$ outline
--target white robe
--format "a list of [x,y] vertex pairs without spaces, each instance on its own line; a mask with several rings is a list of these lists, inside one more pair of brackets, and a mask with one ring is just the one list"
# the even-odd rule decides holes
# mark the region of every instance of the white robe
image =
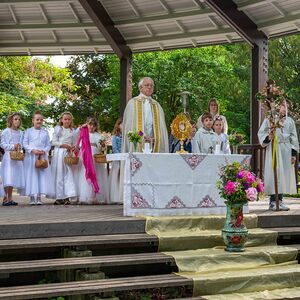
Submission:
[[[143,107],[142,126],[141,130],[148,136],[155,139],[155,141],[158,140],[155,135],[153,125],[154,113],[152,110],[151,103],[156,103],[158,108],[159,122],[159,140],[160,140],[158,152],[163,153],[169,153],[168,138],[168,134],[165,122],[165,118],[163,110],[159,103],[150,97],[147,97],[141,93],[138,97],[132,98],[128,103],[125,109],[123,119],[123,126],[122,133],[123,131],[122,148],[122,152],[134,152],[133,144],[129,142],[127,135],[129,131],[137,131],[139,130],[137,122],[138,120],[134,118],[134,113],[135,109],[136,101],[143,101]],[[141,152],[142,150],[138,145],[138,151]]]
[[21,130],[14,130],[10,128],[6,128],[1,134],[1,146],[5,151],[2,161],[1,166],[1,175],[3,187],[12,187],[20,189],[25,187],[25,178],[24,174],[23,161],[18,161],[10,159],[10,151],[15,150],[14,145],[18,144],[22,145],[23,133]]
[[22,190],[22,194],[29,196],[35,196],[41,194],[48,195],[52,186],[49,184],[49,180],[51,177],[51,170],[49,165],[47,169],[39,169],[35,167],[35,163],[38,157],[38,156],[32,153],[32,150],[41,150],[45,151],[45,155],[43,155],[43,158],[48,159],[48,153],[51,148],[50,138],[48,132],[42,128],[38,130],[32,127],[25,131],[23,141],[23,148],[25,149],[26,153],[24,161],[25,177],[25,189]]
[[76,129],[65,128],[61,126],[56,126],[53,133],[52,144],[54,148],[53,156],[51,162],[51,171],[52,175],[51,179],[52,183],[52,187],[48,197],[55,199],[64,199],[73,197],[77,196],[76,184],[75,182],[74,173],[76,166],[64,164],[64,157],[68,154],[67,149],[59,147],[63,144],[67,144],[74,147],[76,140]]
[[197,131],[197,132],[193,138],[192,141],[192,152],[195,153],[202,153],[209,154],[214,152],[215,146],[215,134],[211,128],[211,130],[207,130],[202,127]]
[[215,148],[218,143],[220,146],[220,154],[231,154],[229,142],[226,134],[223,133],[219,134],[215,133],[214,138]]
[[[277,152],[277,163],[278,185],[278,194],[296,194],[296,182],[295,178],[294,165],[291,164],[291,157],[292,149],[298,152],[299,150],[299,146],[296,128],[293,119],[289,117],[287,117],[282,128],[277,128],[276,131],[278,143]],[[265,144],[264,141],[267,136],[268,136],[270,127],[268,119],[265,119],[262,124],[259,130],[258,135],[259,141],[262,146],[266,148],[266,152],[264,174],[265,194],[270,195],[275,194],[274,181],[274,174],[272,164],[272,142]]]
[[[92,185],[86,180],[85,173],[85,168],[80,157],[78,176],[78,183],[77,185],[78,189],[77,193],[78,193],[79,202],[86,203],[90,203],[96,200],[106,203],[109,202],[109,184],[107,168],[105,164],[94,163],[97,179],[100,191],[98,194],[95,194]],[[92,155],[97,154],[101,148],[101,142],[100,144],[101,135],[97,132],[93,133],[89,133],[90,143],[98,146],[91,145]]]

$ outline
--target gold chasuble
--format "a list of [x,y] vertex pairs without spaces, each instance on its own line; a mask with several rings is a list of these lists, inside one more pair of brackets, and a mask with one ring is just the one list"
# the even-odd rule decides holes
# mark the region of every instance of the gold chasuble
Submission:
[[[128,131],[140,131],[145,132],[144,127],[145,126],[144,119],[144,112],[143,97],[139,96],[130,100],[127,105],[124,113],[123,124],[123,131],[122,152],[130,152],[132,151],[130,143],[128,141],[128,137],[127,135]],[[166,127],[165,122],[164,114],[162,109],[158,102],[152,99],[148,99],[150,104],[152,113],[153,121],[153,135],[154,139],[153,152],[157,153],[168,152],[168,135]],[[138,152],[142,152],[143,142],[141,141],[138,148]]]

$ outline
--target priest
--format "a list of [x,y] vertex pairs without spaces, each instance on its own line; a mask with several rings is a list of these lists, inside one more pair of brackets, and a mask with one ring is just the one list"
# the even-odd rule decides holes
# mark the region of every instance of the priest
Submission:
[[122,148],[122,152],[133,152],[133,144],[129,142],[128,135],[129,131],[143,132],[143,137],[144,141],[138,144],[138,151],[141,152],[143,147],[144,142],[149,142],[152,148],[152,152],[161,153],[168,152],[168,134],[165,122],[164,112],[160,104],[151,97],[154,90],[154,81],[149,77],[144,77],[139,82],[139,87],[140,93],[138,96],[131,99],[126,106],[123,118],[123,129]]

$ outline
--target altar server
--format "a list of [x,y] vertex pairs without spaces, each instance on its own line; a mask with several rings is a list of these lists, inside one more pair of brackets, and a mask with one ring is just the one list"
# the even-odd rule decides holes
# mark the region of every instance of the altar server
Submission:
[[203,125],[204,126],[199,128],[192,141],[192,147],[193,153],[201,153],[210,154],[214,153],[215,143],[214,139],[215,135],[215,134],[212,128],[213,124],[213,118],[211,114],[207,112],[202,115],[201,120]]
[[2,161],[1,166],[1,172],[2,184],[4,188],[5,192],[5,196],[3,200],[3,206],[14,206],[19,204],[12,199],[12,194],[13,188],[20,189],[25,188],[25,179],[24,174],[23,161],[20,161],[11,159],[10,154],[11,151],[20,151],[22,147],[23,132],[19,129],[21,125],[21,117],[19,113],[13,113],[8,117],[7,122],[7,127],[1,134],[1,146],[5,151]]
[[[96,204],[105,203],[109,202],[109,189],[108,174],[107,169],[105,164],[95,163],[92,156],[93,165],[95,169],[96,173],[96,178],[99,188],[100,188],[99,193],[95,193],[94,188],[90,181],[86,177],[86,170],[87,166],[84,165],[82,158],[82,150],[80,154],[81,158],[78,180],[78,188],[79,204]],[[99,125],[97,118],[93,117],[89,117],[85,126],[87,126],[89,134],[89,138],[91,149],[91,155],[97,154],[100,152],[104,138],[101,134],[97,132]]]
[[48,153],[51,149],[51,145],[49,135],[47,131],[42,127],[44,120],[43,115],[39,112],[35,112],[32,119],[33,126],[25,131],[23,141],[23,146],[26,152],[24,163],[25,177],[25,188],[21,193],[30,197],[30,205],[42,205],[41,195],[45,195],[49,194],[49,181],[51,177],[51,171],[49,166],[43,169],[36,167],[36,161],[39,160],[39,161],[44,160],[48,161]]
[[[122,152],[133,152],[133,145],[129,141],[127,135],[129,131],[142,131],[144,134],[144,141],[152,143],[153,152],[169,153],[168,138],[168,134],[165,122],[165,118],[163,110],[160,104],[151,97],[154,90],[154,83],[152,79],[148,77],[144,77],[139,82],[139,86],[140,94],[129,101],[126,107],[123,118],[123,129]],[[142,152],[141,146],[138,144],[138,151]]]
[[230,147],[227,135],[224,132],[224,120],[219,116],[215,118],[213,125],[213,129],[215,133],[214,139],[215,147],[215,153],[218,154],[230,154]]
[[[282,203],[283,194],[296,194],[296,182],[295,178],[294,165],[296,162],[297,153],[299,150],[299,144],[294,120],[290,117],[286,115],[291,104],[289,101],[283,101],[280,107],[280,115],[282,127],[280,128],[276,128],[277,144],[276,150],[278,183],[279,203],[279,209],[286,211],[290,209]],[[265,118],[258,132],[258,137],[261,145],[266,148],[266,152],[264,174],[265,194],[270,195],[269,210],[276,210],[273,163],[272,154],[272,141],[274,137],[274,129],[271,129],[269,120]]]
[[76,131],[73,127],[73,115],[69,112],[65,112],[60,116],[59,125],[55,127],[52,140],[52,146],[54,146],[54,150],[53,157],[51,162],[52,184],[52,188],[48,196],[51,198],[56,199],[54,204],[70,204],[71,198],[77,197],[76,184],[75,185],[74,171],[77,166],[65,164],[64,160],[65,156],[73,154],[74,147],[76,142]]

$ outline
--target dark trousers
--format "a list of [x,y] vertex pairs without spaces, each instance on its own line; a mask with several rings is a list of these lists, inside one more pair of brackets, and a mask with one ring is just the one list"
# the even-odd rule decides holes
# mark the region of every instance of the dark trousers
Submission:
[[[273,195],[270,195],[270,204],[273,202],[277,201],[276,200],[275,194],[271,194]],[[278,194],[279,201],[282,201],[283,198],[283,194]]]

